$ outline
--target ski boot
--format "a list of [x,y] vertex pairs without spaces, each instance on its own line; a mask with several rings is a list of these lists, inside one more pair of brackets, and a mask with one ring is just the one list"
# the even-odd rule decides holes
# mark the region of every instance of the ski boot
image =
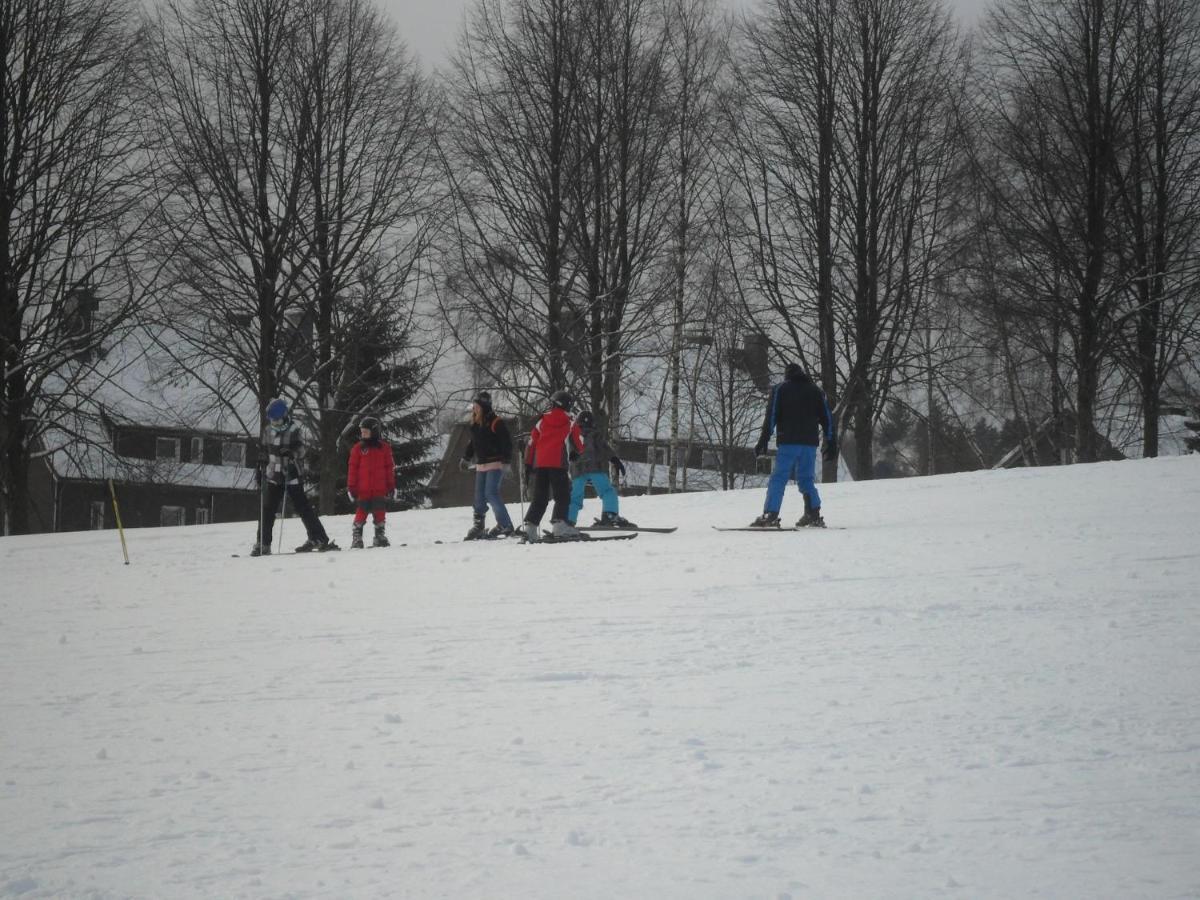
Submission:
[[255,543],[252,548],[249,555],[252,557],[268,556],[272,553],[270,544]]
[[586,539],[584,534],[579,531],[572,524],[565,520],[551,520],[550,536],[553,541],[558,542],[576,541]]
[[486,533],[484,521],[484,517],[476,516],[472,526],[464,538],[465,541],[484,539]]
[[491,539],[508,538],[513,536],[515,531],[512,525],[504,526],[497,524],[487,533],[487,537]]
[[806,493],[804,496],[804,514],[795,524],[795,528],[810,527],[825,527],[825,523],[820,514],[820,507],[814,508],[811,499]]
[[765,512],[748,525],[751,528],[772,528],[779,529],[781,524],[778,513],[772,512]]
[[364,549],[363,534],[363,524],[359,523],[353,524],[352,535],[351,549]]
[[295,553],[306,553],[315,551],[320,552],[325,552],[336,551],[341,549],[337,544],[328,538],[316,539],[309,538],[301,545],[295,548]]
[[603,512],[601,517],[595,521],[593,527],[598,528],[629,529],[636,529],[637,525],[622,517],[617,512]]
[[385,526],[382,522],[375,525],[372,547],[387,547],[391,544],[385,534]]

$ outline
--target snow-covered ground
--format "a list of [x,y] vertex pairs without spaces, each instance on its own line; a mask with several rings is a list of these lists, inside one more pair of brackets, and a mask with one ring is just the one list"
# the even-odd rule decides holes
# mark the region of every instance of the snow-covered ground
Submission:
[[[709,523],[745,524],[761,507],[760,491],[626,500],[623,513],[645,524],[680,524],[679,532],[598,546],[459,544],[470,518],[462,509],[393,515],[390,535],[409,546],[326,555],[230,559],[250,545],[252,525],[133,531],[126,568],[114,532],[0,539],[0,896],[87,898],[1016,898],[1174,898],[1200,895],[1200,456],[824,487],[827,532],[718,535]],[[299,523],[288,520],[284,541],[299,543]],[[348,521],[338,519],[330,530],[347,544]],[[796,518],[801,504],[790,492],[783,514]]]

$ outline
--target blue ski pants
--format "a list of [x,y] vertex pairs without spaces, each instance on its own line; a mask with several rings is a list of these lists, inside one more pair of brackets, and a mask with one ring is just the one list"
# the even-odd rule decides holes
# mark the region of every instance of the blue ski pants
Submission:
[[476,473],[475,483],[474,510],[475,516],[480,518],[485,517],[489,505],[495,516],[498,525],[504,528],[512,528],[513,524],[502,498],[500,488],[504,473],[503,468]]
[[601,472],[591,472],[573,478],[568,520],[575,523],[583,505],[586,484],[590,481],[602,503],[603,512],[615,513],[619,512],[619,500],[618,495],[608,476]]
[[778,446],[773,469],[768,482],[764,512],[779,514],[788,481],[794,478],[801,493],[808,498],[813,509],[820,509],[821,501],[815,482],[817,446],[801,444],[783,444]]

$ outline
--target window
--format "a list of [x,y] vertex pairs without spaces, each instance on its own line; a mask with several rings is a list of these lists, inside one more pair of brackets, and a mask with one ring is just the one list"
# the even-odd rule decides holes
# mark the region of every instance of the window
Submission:
[[160,512],[160,525],[164,527],[171,526],[181,526],[185,524],[185,508],[180,506],[162,506]]
[[204,438],[200,437],[192,437],[190,443],[190,458],[193,463],[203,463],[204,443]]
[[246,463],[246,446],[244,443],[227,441],[222,443],[222,465],[226,466],[245,467]]
[[180,459],[180,441],[178,438],[166,437],[158,437],[156,440],[156,459],[167,459],[177,461]]
[[667,465],[667,448],[650,445],[647,449],[647,462],[659,465]]
[[195,510],[195,519],[194,524],[199,525],[209,524],[210,520],[210,513],[209,509],[202,507],[197,507]]
[[89,527],[93,530],[101,530],[105,528],[105,511],[107,504],[105,501],[91,501],[90,506],[90,522]]
[[719,455],[716,450],[708,449],[703,449],[701,457],[701,468],[708,470],[719,471],[721,467]]

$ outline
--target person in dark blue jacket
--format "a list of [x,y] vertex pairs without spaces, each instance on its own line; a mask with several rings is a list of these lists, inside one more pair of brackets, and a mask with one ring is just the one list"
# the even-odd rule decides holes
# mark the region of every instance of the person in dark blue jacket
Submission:
[[768,485],[763,514],[751,523],[751,527],[780,528],[779,514],[787,482],[794,478],[804,498],[805,510],[803,517],[796,523],[797,527],[824,527],[825,523],[821,515],[821,500],[815,484],[816,454],[822,435],[825,441],[823,458],[830,461],[837,458],[836,430],[825,394],[797,364],[793,363],[785,368],[785,380],[772,389],[768,402],[760,438],[755,448],[756,456],[766,456],[772,432],[776,435],[777,453]]

